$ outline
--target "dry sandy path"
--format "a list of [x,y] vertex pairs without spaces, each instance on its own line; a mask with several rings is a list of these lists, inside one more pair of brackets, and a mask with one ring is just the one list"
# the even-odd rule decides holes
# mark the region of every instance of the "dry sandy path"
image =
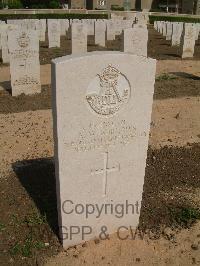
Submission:
[[66,252],[62,252],[55,257],[47,261],[46,266],[73,266],[86,265],[88,266],[93,265],[132,266],[138,265],[167,266],[179,266],[200,265],[200,254],[199,250],[192,249],[191,245],[196,245],[200,247],[200,235],[197,233],[200,232],[200,223],[199,223],[189,230],[183,230],[174,237],[173,241],[169,241],[164,238],[157,240],[149,240],[148,235],[142,240],[138,234],[135,240],[131,239],[131,234],[127,232],[123,237],[129,236],[130,240],[119,240],[116,235],[112,235],[111,240],[104,240],[97,244],[92,241],[88,242],[86,247],[79,246],[75,249],[73,248]]
[[[37,111],[29,111],[20,113],[6,114],[0,114],[0,172],[7,172],[11,167],[12,163],[26,159],[42,158],[45,157],[53,156],[53,126],[51,110],[39,110]],[[196,143],[200,142],[200,120],[199,116],[200,108],[200,97],[191,97],[186,98],[159,100],[154,101],[153,106],[150,139],[149,144],[156,149],[166,145],[180,146],[184,146],[190,143]]]
[[[200,77],[200,61],[196,60],[168,60],[161,60],[157,61],[157,75],[162,74],[160,73],[180,72],[186,73],[198,76]],[[4,67],[0,67],[0,90],[7,88],[7,86],[11,86],[6,82],[10,81],[10,73],[9,66],[2,66]],[[46,85],[51,84],[51,66],[52,65],[49,64],[45,65],[41,65],[41,83],[42,85]]]
[[[55,257],[47,261],[46,266],[50,266],[101,265],[160,265],[181,265],[186,266],[195,264],[200,266],[200,223],[188,230],[183,230],[174,236],[174,241],[170,241],[165,239],[151,240],[146,237],[143,241],[142,239],[121,241],[114,235],[108,240],[95,244],[94,241],[87,243],[86,247],[79,246],[77,249],[72,248],[67,252],[62,252]],[[40,110],[9,114],[0,114],[0,177],[6,177],[11,169],[14,162],[23,160],[53,156],[53,144],[52,127],[53,127],[51,110]],[[184,146],[190,143],[196,143],[200,142],[200,97],[186,97],[182,98],[159,100],[154,101],[153,106],[151,129],[149,144],[154,148],[158,148],[165,145],[172,146]],[[174,61],[166,60],[157,62],[157,74],[171,72],[182,72],[200,76],[200,61]],[[41,68],[43,86],[50,83],[50,65],[44,65]],[[4,81],[10,81],[9,71],[9,67],[0,68],[0,87]],[[198,249],[190,248],[195,244]]]

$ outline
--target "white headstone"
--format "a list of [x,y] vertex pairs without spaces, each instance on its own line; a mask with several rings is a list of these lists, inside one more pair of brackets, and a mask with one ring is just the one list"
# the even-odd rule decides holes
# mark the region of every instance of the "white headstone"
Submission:
[[8,46],[8,34],[9,30],[11,30],[17,27],[18,26],[12,25],[2,24],[0,25],[1,29],[1,39],[0,37],[1,43],[2,55],[2,59],[3,63],[8,63],[10,62],[10,58]]
[[136,14],[136,18],[137,24],[146,24],[147,22],[146,14],[143,12],[137,12]]
[[87,26],[83,23],[78,22],[80,23],[75,22],[77,23],[72,23],[71,30],[71,40],[72,50],[72,54],[79,54],[86,53],[87,51]]
[[95,31],[95,23],[94,25],[95,21],[92,19],[87,19],[83,20],[83,23],[85,23],[87,27],[87,35],[94,35]]
[[[106,226],[106,233],[109,234],[118,231],[123,226],[136,228],[138,224],[143,189],[148,143],[154,87],[156,64],[156,60],[135,55],[117,52],[92,52],[80,57],[67,56],[56,60],[52,64],[53,81],[53,104],[56,172],[57,180],[57,196],[60,233],[65,248],[101,236],[102,231]],[[114,205],[106,213],[105,204]],[[138,211],[132,209],[138,203],[139,205]],[[102,212],[98,213],[98,209],[102,208]]]
[[35,30],[31,30],[23,31],[20,29],[16,30],[9,31],[8,36],[8,43],[10,54],[10,69],[11,77],[12,95],[15,96],[19,95],[23,93],[28,94],[41,93],[40,76],[39,49],[39,41],[38,32]]
[[60,21],[57,19],[48,19],[48,34],[49,44],[49,48],[56,47],[60,47],[60,42],[61,30]]
[[2,25],[5,25],[5,22],[4,21],[0,21],[0,49],[2,49],[1,44],[1,35],[2,33],[1,34],[2,29]]
[[97,20],[95,23],[95,44],[99,45],[103,47],[105,47],[106,30],[106,24],[104,20]]
[[69,20],[65,19],[60,19],[61,31],[61,35],[64,36],[65,36],[69,28]]
[[167,22],[166,25],[167,31],[166,36],[166,40],[171,40],[172,38],[172,23],[171,22]]
[[122,34],[123,24],[122,20],[118,19],[113,20],[115,21],[115,35],[121,35]]
[[41,41],[45,41],[46,37],[46,19],[40,19],[38,22],[38,30],[37,28],[39,35],[39,40]]
[[158,30],[161,35],[162,33],[162,22],[160,20],[158,23]]
[[132,53],[138,55],[146,56],[147,58],[147,51],[148,35],[148,31],[146,25],[136,25],[132,28],[126,29],[124,31],[124,44],[123,51],[128,53]]
[[196,32],[195,36],[195,40],[198,40],[200,31],[200,23],[195,23]]
[[162,24],[162,33],[165,38],[167,34],[167,25],[165,21],[163,21]]
[[182,43],[181,45],[183,50],[182,53],[182,58],[192,58],[194,54],[195,41],[196,31],[195,25],[192,23],[185,23],[184,28],[184,34],[182,39]]
[[130,28],[132,28],[134,24],[133,25],[133,20],[122,20],[121,22],[122,26],[122,30]]
[[106,33],[107,37],[107,40],[115,40],[115,21],[114,19],[112,20],[107,20],[107,35]]
[[183,30],[183,23],[179,22],[175,22],[173,23],[172,34],[172,46],[179,46],[181,41],[181,38]]
[[36,28],[39,21],[39,19],[29,19],[28,22],[28,30],[35,30],[38,28]]

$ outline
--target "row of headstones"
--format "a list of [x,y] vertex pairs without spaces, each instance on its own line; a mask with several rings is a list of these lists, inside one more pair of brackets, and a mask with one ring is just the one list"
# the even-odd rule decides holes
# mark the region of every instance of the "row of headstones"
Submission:
[[173,22],[159,21],[155,21],[154,24],[154,28],[161,34],[165,37],[166,37],[166,40],[171,41],[171,45],[174,46],[181,46],[182,50],[182,58],[192,58],[194,54],[195,45],[195,41],[197,41],[199,37],[200,29],[200,23],[193,23]]
[[[116,36],[121,34],[123,30],[132,26],[134,22],[133,20],[122,20],[113,19],[109,20],[74,20],[66,26],[66,30],[64,33],[65,36],[67,32],[71,31],[72,49],[72,54],[76,53],[85,52],[87,47],[87,35],[95,35],[95,44],[102,46],[106,46],[105,45],[106,38],[108,40],[114,40]],[[62,35],[60,29],[60,20],[48,20],[48,29],[49,47],[60,47],[60,36]],[[84,48],[82,52],[78,46],[77,49],[73,43],[76,43],[76,39],[78,44],[81,40]]]
[[[60,235],[64,248],[98,237],[103,239],[113,232],[117,232],[119,239],[125,239],[122,230],[134,229],[138,226],[142,198],[152,106],[156,67],[156,60],[135,54],[115,52],[93,52],[83,54],[77,57],[64,57],[54,60],[52,66],[52,82],[54,127],[57,200]],[[39,77],[39,39],[37,31],[32,29],[26,30],[13,29],[8,32],[8,44],[10,52],[10,65],[15,76],[13,80],[17,85],[24,86],[24,92],[34,84],[38,87]],[[126,30],[130,31],[135,29],[139,30],[138,26]],[[140,26],[140,30],[144,28]]]
[[[135,45],[142,47],[142,42],[147,44],[148,34],[146,25],[132,25],[134,26],[123,30],[124,34],[124,49],[130,53],[112,52],[97,52],[86,53],[73,57],[64,57],[53,61],[52,68],[52,86],[53,102],[54,134],[58,216],[61,242],[65,248],[96,238],[109,239],[109,234],[116,232],[119,239],[124,240],[130,232],[122,232],[131,228],[131,232],[138,227],[143,189],[152,106],[156,67],[156,60],[137,54],[142,52],[146,55],[146,46],[144,51],[131,48]],[[103,35],[105,40],[105,30],[103,26]]]
[[[12,95],[16,96],[22,93],[29,94],[41,92],[40,79],[39,46],[39,40],[40,34],[38,34],[38,30],[31,26],[27,27],[25,22],[22,27],[21,24],[16,25],[12,24],[2,24],[1,39],[2,56],[4,60],[6,55],[8,59],[7,62],[10,62],[10,71],[11,77]],[[147,51],[148,33],[146,25],[138,24],[133,24],[133,20],[121,20],[121,24],[116,20],[108,20],[107,23],[101,19],[94,22],[94,27],[90,27],[83,21],[72,21],[71,26],[72,54],[82,54],[87,52],[87,38],[88,34],[95,34],[95,43],[100,45],[105,46],[105,37],[107,34],[107,39],[115,39],[115,36],[121,34],[123,31],[123,44],[122,51],[140,55],[147,56]],[[60,26],[60,22],[52,20],[48,20],[50,30],[52,23]],[[59,33],[55,30],[58,39],[60,40],[60,31]],[[32,20],[29,25],[35,25]],[[54,37],[52,41],[56,41]]]
[[[131,20],[111,21],[113,20],[103,21],[95,21],[93,32],[90,32],[90,35],[95,35],[95,43],[105,48],[106,40],[115,40],[116,36],[122,35],[122,42],[120,48],[122,52],[128,52],[137,54],[147,56],[147,51],[148,33],[147,26],[143,24],[136,24]],[[87,52],[87,37],[88,33],[87,26],[82,22],[72,23],[71,32],[72,54],[81,54]]]
[[[48,32],[49,48],[56,47],[60,47],[60,36],[65,35],[71,31],[75,39],[77,30],[84,34],[79,37],[82,37],[84,44],[85,35],[95,35],[95,44],[102,46],[105,46],[105,40],[114,40],[116,35],[120,35],[124,29],[132,27],[133,23],[136,23],[136,19],[128,20],[119,19],[103,20],[75,20],[59,19],[61,20],[52,19],[48,20],[46,24],[46,19],[36,20],[8,20],[7,24],[4,22],[0,22],[0,49],[2,49],[2,59],[4,63],[9,63],[9,51],[7,43],[8,37],[8,31],[14,29],[19,26],[22,31],[35,30],[38,32],[38,36],[40,41],[45,41],[46,32],[46,28],[48,24]],[[139,23],[138,24],[144,25],[146,24]],[[72,49],[74,53],[76,49]]]

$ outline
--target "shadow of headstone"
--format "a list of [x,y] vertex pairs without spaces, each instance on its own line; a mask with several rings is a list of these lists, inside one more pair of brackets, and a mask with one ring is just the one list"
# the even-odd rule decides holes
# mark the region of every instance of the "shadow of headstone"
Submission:
[[172,74],[176,76],[185,78],[195,80],[200,80],[200,77],[195,75],[183,72],[170,72],[170,74]]
[[0,82],[0,91],[1,89],[1,88],[6,91],[7,91],[10,95],[12,91],[11,90],[11,82],[9,81],[2,81],[4,82]]
[[46,219],[53,232],[58,236],[58,222],[56,192],[56,186],[55,175],[54,162],[52,158],[41,158],[43,159],[28,160],[15,162],[12,166],[14,171],[19,179],[22,185],[26,190],[35,203],[41,214],[41,215],[46,216]]

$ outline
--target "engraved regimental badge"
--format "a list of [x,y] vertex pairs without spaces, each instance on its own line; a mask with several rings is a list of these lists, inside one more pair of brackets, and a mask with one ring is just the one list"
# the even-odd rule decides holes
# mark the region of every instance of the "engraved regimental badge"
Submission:
[[20,37],[16,40],[18,41],[18,45],[22,48],[26,48],[29,44],[30,43],[30,39],[28,35],[24,32],[19,36]]
[[89,105],[93,111],[100,115],[108,116],[114,114],[120,110],[122,106],[124,106],[128,101],[130,97],[131,90],[129,82],[126,78],[121,72],[111,65],[109,65],[103,70],[102,74],[97,75],[91,82],[87,90],[86,99]]

